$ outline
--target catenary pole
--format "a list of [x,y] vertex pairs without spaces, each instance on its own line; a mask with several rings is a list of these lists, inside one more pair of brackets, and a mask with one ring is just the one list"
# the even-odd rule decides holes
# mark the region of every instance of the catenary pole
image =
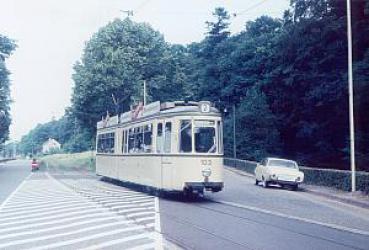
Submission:
[[146,80],[144,80],[144,91],[143,89],[144,93],[143,95],[144,99],[144,103],[143,103],[145,107],[146,103]]
[[351,1],[347,0],[347,30],[348,52],[348,77],[349,111],[349,121],[350,143],[350,155],[351,177],[351,191],[354,192],[356,191],[356,174],[355,151],[355,140],[354,117],[354,111],[353,88],[353,80],[352,57],[352,37],[351,14]]
[[236,147],[236,106],[237,105],[233,104],[233,158],[235,159],[237,158]]

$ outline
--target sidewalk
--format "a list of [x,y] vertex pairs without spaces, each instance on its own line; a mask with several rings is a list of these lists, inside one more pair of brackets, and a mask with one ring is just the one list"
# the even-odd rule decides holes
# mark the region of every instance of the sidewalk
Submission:
[[[300,191],[323,197],[329,199],[356,206],[359,207],[369,209],[369,196],[364,194],[359,191],[353,193],[349,192],[342,191],[334,188],[321,186],[302,184],[300,187]],[[241,170],[226,166],[225,165],[225,169],[246,177],[254,178],[254,175]]]

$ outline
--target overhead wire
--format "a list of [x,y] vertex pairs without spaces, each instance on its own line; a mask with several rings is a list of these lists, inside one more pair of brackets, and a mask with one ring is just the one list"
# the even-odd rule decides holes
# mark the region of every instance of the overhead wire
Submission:
[[252,10],[268,1],[269,0],[264,0],[260,1],[259,3],[257,3],[242,11],[237,13],[238,12],[233,13],[233,17],[236,18],[238,16],[244,15],[246,13]]

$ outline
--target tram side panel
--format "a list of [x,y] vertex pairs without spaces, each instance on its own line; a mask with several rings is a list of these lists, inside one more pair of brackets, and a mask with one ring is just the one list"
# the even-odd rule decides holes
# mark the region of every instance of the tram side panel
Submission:
[[96,157],[96,172],[98,175],[105,176],[111,178],[116,178],[116,172],[117,174],[116,168],[116,164],[115,159],[117,157],[112,157],[111,155],[97,154]]
[[148,155],[149,156],[140,155],[142,156],[124,156],[119,158],[118,174],[116,178],[122,181],[130,182],[151,187],[161,188],[161,169],[160,158],[156,156],[152,156]]

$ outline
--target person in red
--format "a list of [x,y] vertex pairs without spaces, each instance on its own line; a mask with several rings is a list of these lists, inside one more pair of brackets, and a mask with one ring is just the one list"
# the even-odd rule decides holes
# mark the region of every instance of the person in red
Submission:
[[35,158],[33,158],[31,166],[32,166],[32,171],[38,170],[39,168],[37,161]]

